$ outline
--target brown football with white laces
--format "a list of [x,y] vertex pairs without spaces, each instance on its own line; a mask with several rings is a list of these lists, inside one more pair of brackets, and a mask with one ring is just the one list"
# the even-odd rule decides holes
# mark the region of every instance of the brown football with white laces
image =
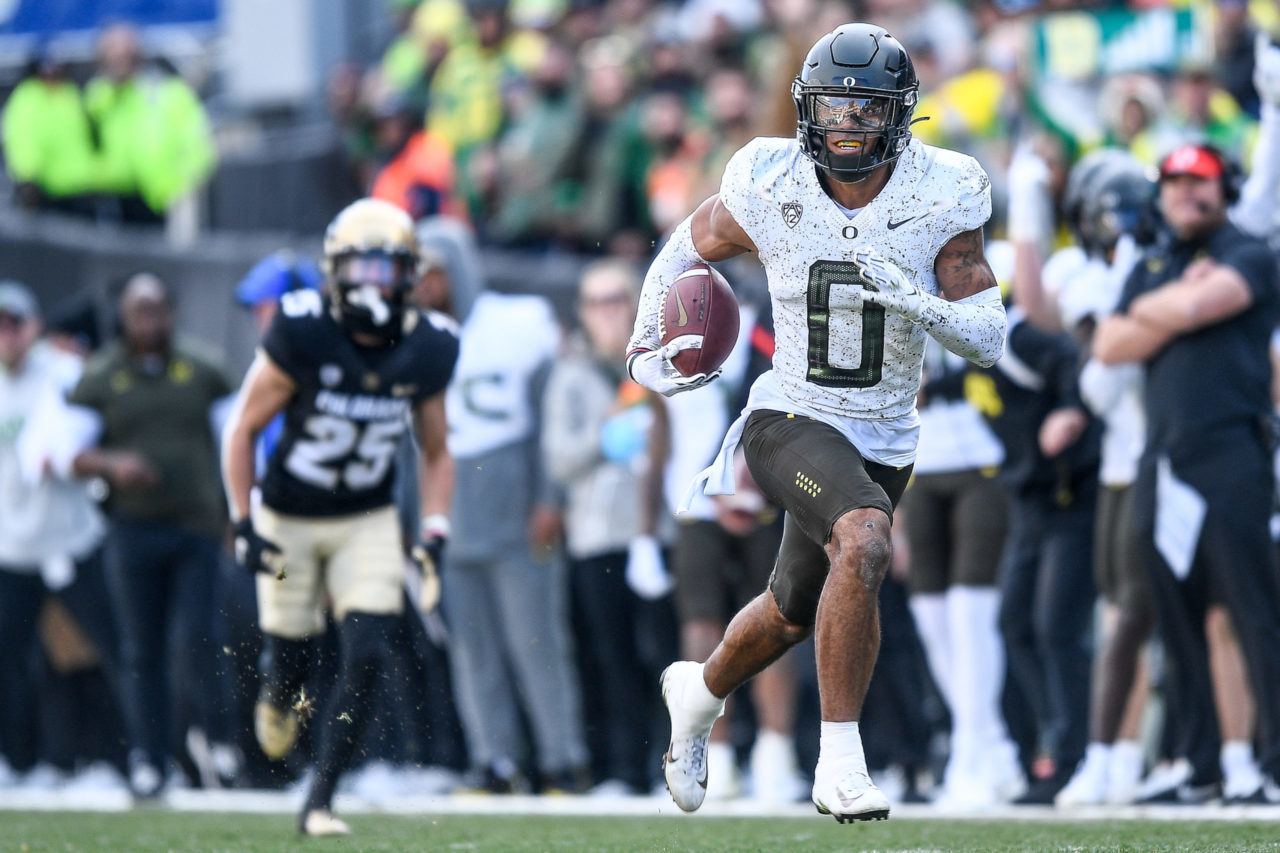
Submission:
[[672,360],[673,367],[685,377],[714,371],[722,365],[732,351],[738,337],[740,320],[738,303],[732,289],[723,275],[705,263],[698,263],[680,275],[668,290],[664,304],[660,331],[663,345],[690,335],[696,340],[696,345],[677,354]]

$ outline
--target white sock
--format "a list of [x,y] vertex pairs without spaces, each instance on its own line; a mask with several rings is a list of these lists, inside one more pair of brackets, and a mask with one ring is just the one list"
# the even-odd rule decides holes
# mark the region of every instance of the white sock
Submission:
[[820,734],[819,765],[833,766],[851,764],[856,764],[865,769],[865,757],[859,731],[858,721],[832,722],[823,720],[820,724]]
[[706,685],[703,673],[705,664],[698,664],[696,677],[690,677],[684,683],[684,692],[680,699],[681,703],[689,712],[688,723],[689,731],[673,732],[673,737],[686,737],[705,733],[724,712],[725,700],[715,696]]
[[1223,741],[1220,753],[1220,762],[1223,773],[1228,776],[1243,769],[1250,768],[1255,765],[1254,755],[1252,746],[1248,741],[1240,740]]
[[961,752],[982,754],[1007,738],[1000,705],[1005,669],[1004,644],[999,632],[1000,591],[996,587],[955,585],[948,589],[945,598],[952,666],[950,676],[955,685],[964,685],[964,689],[955,691],[953,704],[953,748],[959,747]]
[[930,671],[945,703],[950,709],[953,703],[951,669],[951,649],[945,595],[941,593],[920,593],[910,596],[909,605],[918,633],[924,647]]

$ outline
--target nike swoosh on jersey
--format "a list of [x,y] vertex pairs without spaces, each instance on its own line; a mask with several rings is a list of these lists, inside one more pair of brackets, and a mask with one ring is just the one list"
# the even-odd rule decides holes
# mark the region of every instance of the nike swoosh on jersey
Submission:
[[889,221],[887,222],[887,226],[891,231],[907,223],[919,218],[919,216],[914,216],[897,222]]

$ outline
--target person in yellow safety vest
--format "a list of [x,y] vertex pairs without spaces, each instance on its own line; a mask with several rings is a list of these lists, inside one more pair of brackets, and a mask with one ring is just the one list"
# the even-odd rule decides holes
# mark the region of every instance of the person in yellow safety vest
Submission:
[[112,25],[99,38],[99,74],[85,86],[85,108],[96,130],[102,164],[103,191],[121,197],[123,218],[127,221],[156,221],[178,199],[197,189],[211,173],[217,159],[203,106],[190,86],[177,75],[142,69],[142,57],[137,31],[127,25]]
[[6,169],[15,186],[17,202],[24,208],[45,208],[88,215],[92,213],[91,193],[97,190],[97,159],[89,122],[84,111],[79,88],[66,76],[65,66],[43,51],[31,64],[28,75],[16,86],[4,106],[1,124]]

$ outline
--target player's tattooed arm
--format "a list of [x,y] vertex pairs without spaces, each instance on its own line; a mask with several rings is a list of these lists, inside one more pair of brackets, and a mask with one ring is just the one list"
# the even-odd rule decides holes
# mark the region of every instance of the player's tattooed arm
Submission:
[[935,260],[935,273],[939,286],[940,295],[947,300],[955,302],[997,285],[996,278],[985,257],[981,229],[976,229],[958,234],[946,243],[939,252]]

